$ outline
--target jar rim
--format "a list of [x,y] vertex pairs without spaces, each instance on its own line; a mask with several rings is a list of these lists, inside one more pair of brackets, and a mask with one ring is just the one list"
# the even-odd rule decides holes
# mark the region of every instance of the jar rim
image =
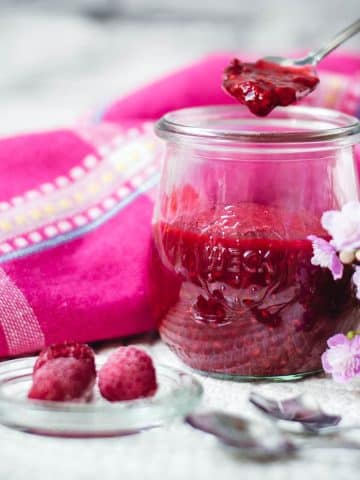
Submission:
[[[229,142],[281,144],[290,143],[326,142],[344,140],[349,144],[355,144],[360,136],[360,121],[355,117],[332,109],[304,106],[279,107],[266,117],[256,117],[241,105],[219,105],[217,106],[193,107],[172,111],[166,114],[157,122],[155,130],[158,136],[162,138],[175,140],[180,137],[194,141],[209,140],[225,143]],[[287,126],[284,131],[279,131],[280,122]],[[265,125],[265,131],[261,129],[261,125]],[[304,129],[299,129],[302,123]],[[231,122],[236,122],[232,126]],[[273,129],[269,128],[273,125]]]

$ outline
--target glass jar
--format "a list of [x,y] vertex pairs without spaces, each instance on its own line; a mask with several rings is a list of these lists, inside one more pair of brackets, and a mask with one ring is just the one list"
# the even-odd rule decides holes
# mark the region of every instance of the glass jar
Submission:
[[360,131],[358,119],[335,111],[297,106],[278,109],[265,119],[255,117],[242,107],[237,105],[186,109],[168,113],[157,123],[157,134],[166,141],[159,191],[153,219],[154,256],[153,281],[161,291],[154,308],[158,312],[160,336],[184,362],[196,370],[222,377],[293,379],[317,372],[321,367],[321,355],[326,347],[326,340],[334,334],[356,328],[359,322],[359,304],[351,281],[352,267],[346,267],[342,280],[334,281],[329,270],[311,264],[312,246],[307,237],[313,235],[329,238],[320,223],[323,211],[340,208],[347,202],[359,199],[359,185],[354,150]]

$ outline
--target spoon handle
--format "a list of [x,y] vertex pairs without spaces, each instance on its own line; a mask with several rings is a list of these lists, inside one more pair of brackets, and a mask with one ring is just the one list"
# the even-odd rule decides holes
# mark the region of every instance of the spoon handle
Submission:
[[322,60],[326,56],[336,48],[343,43],[348,39],[354,35],[360,32],[360,19],[359,19],[338,33],[330,40],[324,45],[318,49],[310,53],[304,58],[301,59],[296,62],[298,65],[311,64],[314,66]]

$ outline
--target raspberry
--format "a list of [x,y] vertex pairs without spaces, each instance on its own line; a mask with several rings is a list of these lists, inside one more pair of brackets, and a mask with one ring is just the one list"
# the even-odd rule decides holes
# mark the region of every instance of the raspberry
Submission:
[[153,395],[157,389],[156,374],[151,357],[146,352],[134,347],[120,347],[110,356],[99,372],[99,388],[103,397],[110,401],[115,401],[130,400]]
[[49,359],[39,368],[37,368],[33,374],[33,383],[27,398],[32,399],[52,401],[69,401],[73,400],[84,401],[91,399],[92,391],[95,382],[96,374],[89,363],[83,359],[78,359],[70,356],[66,358],[61,357],[57,358]]
[[34,366],[33,375],[39,369],[45,365],[48,361],[53,360],[59,358],[74,358],[80,360],[84,360],[94,374],[96,373],[95,364],[95,358],[93,350],[87,345],[75,342],[65,342],[62,344],[56,344],[48,347],[41,351],[37,360]]

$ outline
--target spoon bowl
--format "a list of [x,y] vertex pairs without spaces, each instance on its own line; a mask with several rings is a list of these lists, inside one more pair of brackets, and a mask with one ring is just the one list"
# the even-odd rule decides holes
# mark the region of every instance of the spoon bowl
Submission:
[[249,400],[256,408],[265,414],[275,419],[290,422],[296,422],[302,425],[303,429],[308,432],[317,433],[321,430],[330,427],[335,427],[341,420],[341,416],[335,415],[330,415],[326,413],[320,408],[318,404],[314,402],[302,395],[282,400],[274,400],[266,397],[256,392],[251,392]]

